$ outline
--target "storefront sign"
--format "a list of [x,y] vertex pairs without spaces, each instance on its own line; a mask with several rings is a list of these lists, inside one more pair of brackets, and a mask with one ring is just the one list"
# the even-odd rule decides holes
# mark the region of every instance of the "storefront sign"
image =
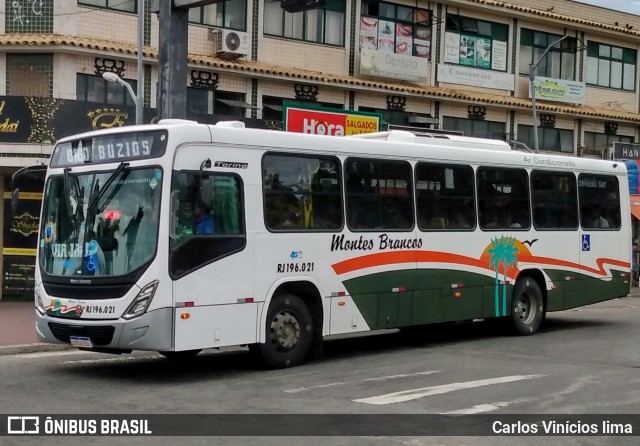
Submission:
[[[51,144],[64,137],[93,130],[116,128],[135,124],[135,108],[122,105],[109,105],[91,102],[64,100],[52,98],[9,96],[0,96],[0,142],[44,144]],[[267,123],[261,119],[226,116],[218,114],[188,113],[186,118],[202,123],[214,123],[220,120],[241,120],[249,128],[267,128]],[[143,123],[155,123],[157,120],[156,109],[144,108]]]
[[341,112],[326,108],[307,108],[296,105],[289,106],[284,102],[284,131],[323,135],[344,136],[365,133],[375,132],[379,131],[382,120],[381,114],[376,113],[368,113],[348,110],[348,111]]
[[455,65],[439,64],[437,72],[438,81],[440,82],[503,90],[514,91],[515,79],[514,75],[495,71],[472,68]]
[[3,295],[18,296],[26,298],[32,298],[34,290],[34,277],[39,218],[42,193],[36,192],[21,192],[19,204],[16,214],[12,214],[11,205],[12,192],[4,192],[4,212],[5,218],[4,225],[3,270]]
[[372,49],[363,48],[360,54],[360,74],[368,76],[387,78],[417,82],[428,82],[428,59],[421,57],[417,57],[406,54],[400,54]]
[[31,116],[28,108],[24,100],[17,100],[13,98],[5,97],[0,97],[0,141],[13,142],[26,142],[29,132],[29,128],[31,124]]
[[[585,82],[570,81],[561,79],[555,79],[535,76],[534,87],[536,99],[541,99],[558,102],[573,103],[584,105],[585,101]],[[529,97],[531,97],[531,93],[529,90]]]
[[636,143],[614,142],[614,160],[640,160],[640,144]]

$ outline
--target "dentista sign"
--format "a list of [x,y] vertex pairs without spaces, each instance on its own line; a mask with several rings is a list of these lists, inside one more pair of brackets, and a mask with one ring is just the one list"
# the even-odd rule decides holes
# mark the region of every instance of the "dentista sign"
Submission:
[[382,120],[381,115],[376,113],[369,113],[347,110],[342,112],[331,109],[318,107],[308,108],[297,106],[289,106],[285,104],[283,107],[284,119],[284,131],[323,135],[344,136],[365,133],[375,132],[379,131]]
[[428,59],[420,57],[384,52],[372,49],[362,49],[360,55],[360,75],[387,78],[417,82],[428,82]]

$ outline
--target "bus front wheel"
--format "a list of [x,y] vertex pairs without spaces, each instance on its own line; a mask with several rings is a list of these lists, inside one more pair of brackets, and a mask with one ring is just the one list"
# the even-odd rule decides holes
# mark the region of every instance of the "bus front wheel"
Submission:
[[511,316],[513,327],[518,335],[533,335],[538,331],[545,313],[542,294],[539,286],[536,281],[529,277],[525,277],[517,281],[513,294],[511,302]]
[[307,357],[312,343],[313,333],[313,324],[311,314],[305,303],[299,297],[289,294],[282,294],[274,298],[270,305],[266,323],[266,343],[251,345],[251,350],[259,353],[266,364],[273,368],[286,368],[298,365]]

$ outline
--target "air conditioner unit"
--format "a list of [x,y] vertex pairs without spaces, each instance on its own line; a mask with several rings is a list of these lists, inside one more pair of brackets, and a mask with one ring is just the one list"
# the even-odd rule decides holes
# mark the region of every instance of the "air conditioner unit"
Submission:
[[249,54],[249,38],[247,33],[239,31],[223,29],[224,30],[216,30],[216,40],[215,45],[216,55],[245,56]]

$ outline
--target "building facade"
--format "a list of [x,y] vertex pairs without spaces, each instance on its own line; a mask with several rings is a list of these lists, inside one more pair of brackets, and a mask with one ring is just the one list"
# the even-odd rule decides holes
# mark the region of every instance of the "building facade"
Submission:
[[[283,107],[289,104],[380,113],[386,124],[460,132],[468,136],[499,138],[535,148],[534,121],[537,128],[539,150],[578,156],[606,157],[616,141],[633,145],[640,139],[640,16],[564,0],[442,0],[438,1],[308,0],[228,0],[189,10],[187,117],[207,123],[229,118],[245,120],[247,126],[283,129]],[[144,0],[143,78],[137,79],[138,0],[6,0],[0,25],[0,113],[0,172],[5,203],[2,213],[3,295],[28,293],[37,237],[38,200],[42,185],[35,182],[24,186],[30,207],[13,215],[9,210],[9,178],[19,167],[46,162],[57,139],[78,132],[135,123],[135,103],[123,86],[105,81],[103,73],[115,73],[135,89],[144,87],[144,122],[155,122],[157,101],[159,23],[150,0]],[[535,114],[531,97],[532,85],[536,92]]]

